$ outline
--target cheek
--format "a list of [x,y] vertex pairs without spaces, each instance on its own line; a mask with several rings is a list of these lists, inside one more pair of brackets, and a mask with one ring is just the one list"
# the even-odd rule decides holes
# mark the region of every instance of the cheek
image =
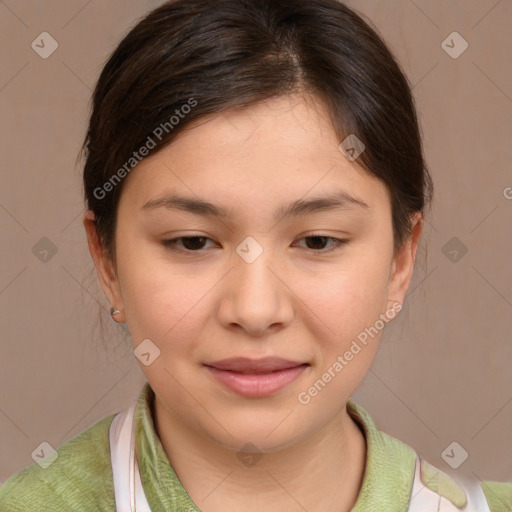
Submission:
[[366,258],[348,266],[341,272],[332,273],[305,284],[301,291],[307,299],[309,328],[316,340],[315,352],[316,370],[309,383],[302,389],[298,399],[301,404],[307,403],[303,399],[314,400],[316,413],[322,416],[325,420],[335,413],[340,400],[347,400],[356,390],[367,373],[377,352],[384,325],[380,317],[387,305],[387,269],[381,258]]
[[154,248],[135,247],[136,241],[127,240],[121,242],[119,253],[125,255],[118,264],[125,311],[133,345],[137,346],[142,340],[149,338],[160,348],[161,352],[171,352],[175,355],[181,353],[193,358],[202,336],[202,330],[211,317],[213,295],[212,291],[219,280],[219,273],[201,270],[196,266],[171,265],[164,257],[156,256]]
[[297,294],[305,306],[304,311],[321,332],[320,339],[328,340],[335,348],[348,342],[366,327],[374,324],[379,315],[385,311],[387,300],[387,284],[388,270],[381,257],[372,258],[367,256],[363,258],[355,258],[340,271],[319,273],[312,276],[303,275]]

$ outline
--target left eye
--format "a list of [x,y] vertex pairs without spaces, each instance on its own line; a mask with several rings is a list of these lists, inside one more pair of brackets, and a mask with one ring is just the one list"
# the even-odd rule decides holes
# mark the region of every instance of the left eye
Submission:
[[[199,252],[204,249],[204,245],[209,238],[202,236],[193,236],[189,237],[178,237],[174,239],[165,240],[161,241],[164,246],[178,252]],[[305,247],[316,252],[324,252],[324,253],[333,251],[349,242],[348,240],[340,239],[334,237],[326,236],[319,234],[314,234],[302,238],[301,240],[310,240],[313,247]],[[330,249],[324,249],[325,244],[329,241],[332,242]],[[182,247],[179,247],[179,241],[182,241]]]
[[[333,251],[348,243],[348,240],[340,239],[334,237],[326,236],[319,234],[315,234],[304,237],[300,240],[311,240],[314,247],[310,248],[316,252],[324,252],[324,253]],[[330,249],[324,250],[318,246],[322,246],[329,240],[333,242]]]

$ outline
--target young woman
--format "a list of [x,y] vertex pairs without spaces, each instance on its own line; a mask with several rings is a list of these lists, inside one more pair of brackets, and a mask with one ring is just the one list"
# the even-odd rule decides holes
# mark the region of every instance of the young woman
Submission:
[[0,490],[0,511],[260,511],[313,512],[512,511],[512,483],[467,481],[434,468],[406,444],[378,430],[366,410],[349,400],[371,367],[384,326],[399,314],[411,279],[426,206],[431,201],[432,183],[424,162],[417,118],[408,82],[382,40],[358,15],[337,0],[179,0],[166,3],[141,20],[124,38],[106,64],[94,92],[92,114],[85,144],[84,186],[88,210],[83,218],[90,250],[115,321],[127,324],[135,353],[147,381],[137,401],[129,409],[103,419],[60,447],[57,454],[12,476]]

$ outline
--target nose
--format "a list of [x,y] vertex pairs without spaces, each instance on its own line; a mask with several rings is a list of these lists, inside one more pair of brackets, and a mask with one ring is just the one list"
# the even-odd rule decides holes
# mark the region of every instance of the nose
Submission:
[[251,336],[261,336],[269,331],[284,327],[292,321],[294,312],[292,288],[288,282],[282,265],[272,254],[272,250],[264,250],[254,259],[245,257],[242,247],[232,259],[234,266],[223,281],[221,289],[220,301],[218,311],[218,319],[227,329],[242,329]]

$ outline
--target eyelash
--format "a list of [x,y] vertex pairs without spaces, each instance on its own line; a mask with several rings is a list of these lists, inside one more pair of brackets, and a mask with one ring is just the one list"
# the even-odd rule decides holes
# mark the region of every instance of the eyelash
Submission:
[[[184,236],[162,241],[163,246],[175,252],[188,253],[186,254],[199,253],[204,251],[201,249],[195,251],[191,250],[177,248],[177,242],[180,240],[187,240],[196,238],[201,239],[210,240],[210,238],[199,235],[193,236]],[[312,251],[321,254],[325,254],[330,253],[336,250],[341,248],[349,242],[349,241],[345,239],[341,239],[321,234],[322,233],[313,233],[301,238],[300,240],[308,238],[325,238],[334,241],[334,245],[329,249],[325,250],[321,250],[309,249]]]

